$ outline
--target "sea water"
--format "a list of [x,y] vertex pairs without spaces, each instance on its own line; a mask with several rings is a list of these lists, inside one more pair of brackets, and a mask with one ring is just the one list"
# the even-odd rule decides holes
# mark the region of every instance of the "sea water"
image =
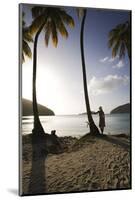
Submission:
[[[89,132],[89,128],[87,126],[87,116],[85,115],[61,115],[57,116],[40,116],[40,119],[44,129],[46,133],[50,133],[52,129],[53,130],[56,130],[56,134],[59,136],[70,136],[79,137]],[[122,134],[120,133],[130,134],[130,114],[106,114],[105,116],[106,126],[104,132],[106,134],[112,135],[113,134]],[[22,118],[22,134],[28,134],[32,132],[33,124],[33,116],[26,116]],[[97,115],[93,115],[93,118],[97,127],[99,124],[99,116]]]

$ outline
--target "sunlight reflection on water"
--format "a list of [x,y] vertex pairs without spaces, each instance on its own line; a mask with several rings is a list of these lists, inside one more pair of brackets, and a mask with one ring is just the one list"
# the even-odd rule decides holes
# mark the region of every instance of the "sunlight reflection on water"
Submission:
[[[54,129],[57,131],[57,135],[60,136],[81,136],[88,132],[89,130],[86,123],[87,119],[86,115],[67,115],[63,116],[41,116],[40,119],[43,126],[46,132],[49,133]],[[130,115],[128,114],[106,114],[105,117],[106,121],[105,134],[116,134],[125,133],[130,134]],[[33,126],[33,116],[24,116],[22,120],[22,132],[23,134],[27,134],[31,133]],[[99,119],[98,115],[93,115],[94,121],[98,127]]]

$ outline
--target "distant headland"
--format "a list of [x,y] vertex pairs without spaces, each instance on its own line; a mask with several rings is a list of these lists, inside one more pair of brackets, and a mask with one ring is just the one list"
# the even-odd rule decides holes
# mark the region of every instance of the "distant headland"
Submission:
[[[22,115],[24,116],[28,116],[33,115],[32,106],[32,101],[28,100],[23,98],[22,101]],[[38,104],[38,107],[39,115],[45,116],[50,115],[55,115],[54,111],[53,111],[50,109],[40,104]]]
[[126,103],[128,104],[121,105],[113,109],[110,113],[110,114],[123,113],[130,113],[130,103]]
[[[130,103],[126,103],[128,104],[124,104],[117,107],[110,111],[110,114],[116,114],[119,113],[117,114],[122,113],[130,113]],[[84,115],[88,114],[85,112],[83,113],[79,113],[79,115]]]

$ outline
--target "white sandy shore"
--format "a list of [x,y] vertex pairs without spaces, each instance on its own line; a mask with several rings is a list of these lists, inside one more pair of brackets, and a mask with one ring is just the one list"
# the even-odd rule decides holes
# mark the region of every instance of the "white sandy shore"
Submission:
[[[45,177],[46,187],[44,192],[47,193],[70,192],[75,191],[91,191],[95,190],[118,189],[128,189],[131,187],[130,182],[130,142],[129,138],[124,135],[119,136],[110,136],[98,137],[86,135],[83,139],[79,140],[69,137],[69,139],[63,139],[64,143],[68,143],[67,149],[63,153],[57,154],[49,154],[46,159],[44,168],[45,172]],[[23,145],[24,149],[23,154],[24,154],[23,161],[23,189],[25,195],[29,192],[29,188],[31,169],[31,145],[28,141]],[[40,191],[40,184],[38,184],[38,180],[34,180],[39,188],[36,189]]]

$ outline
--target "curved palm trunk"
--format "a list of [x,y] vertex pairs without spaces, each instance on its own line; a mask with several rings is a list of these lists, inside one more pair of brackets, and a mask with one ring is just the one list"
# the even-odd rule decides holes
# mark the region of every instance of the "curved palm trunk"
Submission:
[[90,106],[88,94],[87,84],[86,69],[85,65],[84,50],[84,40],[83,42],[84,34],[84,27],[86,15],[86,11],[87,12],[85,8],[84,13],[81,26],[80,41],[81,52],[82,66],[83,78],[84,92],[85,98],[86,108],[88,120],[89,123],[90,133],[95,134],[99,134],[99,131],[94,122],[92,116]]
[[35,36],[34,44],[33,57],[33,80],[32,84],[33,88],[32,93],[33,103],[33,107],[34,123],[34,128],[33,133],[38,135],[43,134],[45,133],[40,121],[39,117],[38,108],[36,94],[36,79],[37,63],[37,45],[39,36],[43,28],[45,23],[43,23],[38,31]]

